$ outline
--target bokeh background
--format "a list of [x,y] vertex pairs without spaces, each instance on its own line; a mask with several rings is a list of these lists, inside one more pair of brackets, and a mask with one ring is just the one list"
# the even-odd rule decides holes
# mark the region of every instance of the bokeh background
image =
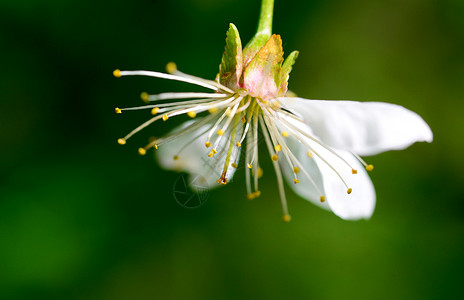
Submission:
[[316,99],[343,99],[383,101],[401,104],[419,113],[430,125],[436,137],[432,144],[419,143],[404,151],[389,152],[368,159],[377,169],[371,174],[379,196],[376,210],[370,221],[346,222],[287,191],[293,222],[283,224],[271,164],[263,159],[262,197],[252,201],[245,200],[244,174],[237,175],[233,184],[209,192],[207,203],[196,209],[185,209],[173,199],[173,186],[180,174],[161,170],[150,155],[141,158],[136,151],[149,135],[159,135],[177,122],[153,127],[121,148],[115,140],[146,119],[146,112],[114,115],[114,107],[140,105],[139,92],[188,91],[189,86],[148,78],[113,78],[114,68],[164,70],[166,62],[175,61],[182,71],[211,79],[217,73],[229,21],[237,25],[244,43],[254,34],[260,1],[237,0],[37,1],[1,0],[0,13],[0,299],[204,299],[263,298],[360,299],[454,299],[462,297],[464,259],[463,170],[464,0],[320,1],[276,0],[274,31],[282,35],[285,53],[300,49],[300,56],[291,75],[290,88],[301,96]]

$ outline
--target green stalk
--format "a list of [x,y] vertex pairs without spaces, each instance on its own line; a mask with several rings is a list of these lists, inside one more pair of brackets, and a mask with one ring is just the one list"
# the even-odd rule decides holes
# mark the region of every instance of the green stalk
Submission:
[[257,35],[264,35],[269,39],[272,33],[272,24],[273,16],[274,4],[274,0],[263,0],[262,3],[261,7],[261,11],[258,26]]
[[244,61],[249,62],[253,56],[257,53],[259,49],[265,45],[265,44],[270,38],[272,34],[272,25],[274,5],[274,0],[262,0],[261,10],[259,19],[257,32],[253,38],[249,42],[246,46],[243,51],[244,55]]

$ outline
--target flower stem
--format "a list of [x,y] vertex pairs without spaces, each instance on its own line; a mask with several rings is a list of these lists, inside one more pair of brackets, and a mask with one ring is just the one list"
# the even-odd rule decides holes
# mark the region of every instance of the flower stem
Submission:
[[257,35],[263,35],[268,37],[269,39],[272,33],[272,24],[274,5],[274,0],[262,0],[261,11],[258,26]]

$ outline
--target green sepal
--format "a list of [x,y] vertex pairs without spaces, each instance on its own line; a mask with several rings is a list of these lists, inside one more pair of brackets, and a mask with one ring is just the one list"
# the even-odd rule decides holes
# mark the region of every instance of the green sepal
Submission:
[[281,74],[280,88],[279,92],[279,96],[284,96],[287,91],[288,87],[288,83],[289,75],[292,70],[292,68],[299,54],[299,52],[297,51],[293,51],[293,52],[289,54],[287,58],[284,61],[282,65]]
[[239,83],[243,68],[243,62],[242,45],[238,30],[234,24],[230,23],[229,28],[226,35],[226,44],[225,49],[219,69],[218,79],[221,84],[233,89],[237,88]]

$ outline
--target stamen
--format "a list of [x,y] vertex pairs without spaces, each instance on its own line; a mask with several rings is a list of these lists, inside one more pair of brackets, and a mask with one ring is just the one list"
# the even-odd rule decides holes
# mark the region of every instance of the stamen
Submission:
[[347,194],[351,194],[352,192],[352,188],[348,188],[347,193]]
[[278,161],[279,157],[278,159],[278,155],[272,155],[272,157],[271,157],[273,161]]
[[126,140],[123,138],[119,138],[118,140],[118,144],[123,145],[125,145],[126,144]]
[[289,214],[285,214],[284,216],[283,214],[282,220],[287,223],[291,221],[291,216]]
[[139,148],[138,151],[139,154],[143,156],[144,155],[146,154],[146,150],[143,148]]
[[197,78],[193,78],[184,76],[180,76],[168,74],[152,71],[137,70],[133,71],[124,71],[116,70],[112,73],[115,77],[128,76],[146,76],[159,78],[178,81],[189,83],[207,88],[215,91],[222,90],[226,91],[230,93],[234,93],[230,89],[221,87],[218,87],[217,85],[205,82],[205,80],[200,80]]
[[209,148],[211,145],[212,144],[208,141],[206,142],[205,143],[206,148]]
[[148,103],[149,101],[149,97],[148,93],[144,92],[142,92],[140,96],[143,102]]
[[301,171],[300,170],[296,165],[293,169],[293,172],[297,174]]
[[173,158],[173,160],[178,160],[179,158],[179,156],[178,155],[174,155]]
[[120,114],[122,113],[122,110],[120,108],[116,107],[115,109],[115,113]]
[[164,121],[167,121],[169,119],[168,114],[164,114],[162,117],[163,122]]
[[325,196],[321,196],[320,199],[321,204],[322,203],[325,202],[326,198],[325,200]]
[[281,133],[283,137],[288,137],[289,135],[290,134],[286,131],[284,131]]
[[[159,107],[154,107],[151,111],[151,113],[152,115],[156,115],[159,111]],[[164,116],[163,119],[164,121]]]
[[187,112],[187,115],[191,118],[195,118],[197,114],[196,113],[195,111],[191,111]]
[[370,172],[373,171],[374,167],[372,164],[370,164],[366,166],[366,170]]
[[293,179],[293,180],[295,184],[299,183],[299,180],[297,179]]
[[281,150],[281,146],[277,144],[277,145],[274,146],[274,148],[276,152],[280,152]]

